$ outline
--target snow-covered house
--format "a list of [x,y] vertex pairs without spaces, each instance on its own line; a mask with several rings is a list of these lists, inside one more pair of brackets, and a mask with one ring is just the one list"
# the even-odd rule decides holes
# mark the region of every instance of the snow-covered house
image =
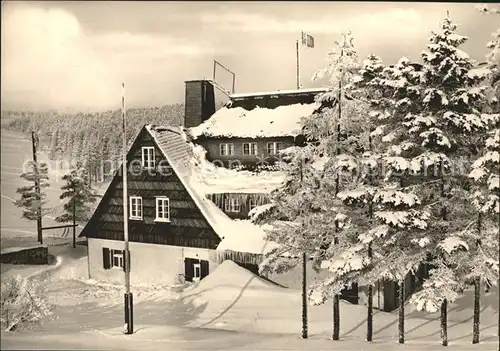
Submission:
[[[219,171],[211,180],[205,179],[211,189],[207,193],[211,200],[231,218],[246,219],[253,208],[267,203],[267,194],[278,186],[284,178],[276,166],[280,151],[291,146],[302,145],[304,141],[300,126],[301,119],[315,113],[321,107],[314,101],[317,95],[327,90],[323,88],[293,90],[231,95],[228,102],[221,108],[208,117],[203,115],[203,111],[209,111],[212,106],[213,87],[210,89],[210,81],[187,81],[186,86],[186,109],[185,124],[190,140],[198,146],[197,150],[200,158],[210,161],[214,166],[242,171],[242,173]],[[198,99],[198,108],[189,107],[195,102],[194,94],[203,91],[202,98]],[[253,174],[252,181],[245,181],[249,176]]]
[[[173,284],[177,281],[204,279],[222,260],[229,259],[255,272],[262,256],[275,245],[264,240],[266,227],[255,226],[248,218],[248,213],[252,208],[267,203],[269,193],[281,185],[286,175],[272,167],[274,155],[282,148],[301,144],[300,119],[315,112],[319,107],[315,102],[315,96],[325,90],[320,89],[239,95],[233,95],[224,107],[215,112],[214,89],[210,81],[186,81],[185,127],[147,125],[140,131],[128,152],[128,206],[131,278],[133,283]],[[80,235],[88,238],[88,261],[90,278],[118,283],[124,280],[122,176],[118,171],[92,217]],[[377,286],[376,292],[379,308],[389,310],[396,306],[396,286],[389,283]],[[358,301],[358,288],[349,293]],[[259,163],[261,155],[265,160],[263,164]]]
[[302,90],[280,91],[273,92],[231,95],[229,100],[224,107],[215,112],[209,119],[190,129],[193,139],[207,150],[207,157],[212,163],[232,168],[253,168],[264,169],[269,168],[276,162],[280,150],[302,143],[303,139],[300,128],[300,119],[314,113],[319,108],[314,98],[317,94],[325,92],[327,89],[306,89]]
[[[263,241],[265,228],[252,224],[247,217],[249,209],[267,202],[267,194],[282,183],[284,176],[281,172],[263,167],[258,171],[241,169],[249,165],[258,165],[257,157],[262,150],[271,165],[270,156],[275,157],[279,149],[300,143],[299,120],[318,109],[314,96],[325,89],[319,89],[240,95],[233,95],[222,109],[215,111],[214,87],[209,80],[186,81],[185,127],[176,127],[147,125],[140,131],[128,152],[128,190],[131,278],[134,282],[171,284],[179,279],[194,280],[203,278],[224,259],[228,258],[255,271],[262,256],[273,244]],[[119,283],[124,279],[120,271],[123,266],[123,229],[122,176],[118,171],[92,217],[80,235],[88,238],[89,274],[91,278]],[[217,164],[216,159],[224,148],[224,161],[236,161],[241,155],[241,167],[230,167],[230,162]]]
[[[264,228],[256,226],[249,221],[232,220],[208,199],[206,183],[200,181],[208,172],[216,170],[207,162],[198,162],[194,145],[187,142],[182,127],[163,127],[147,125],[140,131],[127,155],[128,168],[129,226],[131,277],[133,283],[172,284],[179,280],[201,280],[224,259],[229,256],[243,266],[250,266],[255,269],[259,257],[273,245],[264,241]],[[123,229],[122,174],[117,172],[92,217],[80,235],[88,238],[88,261],[90,278],[118,283],[124,280]]]

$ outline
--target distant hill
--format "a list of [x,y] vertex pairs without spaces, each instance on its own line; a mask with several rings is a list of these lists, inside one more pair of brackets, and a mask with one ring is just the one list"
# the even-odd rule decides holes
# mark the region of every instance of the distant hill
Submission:
[[[94,180],[107,181],[111,176],[111,163],[119,164],[122,144],[122,125],[121,110],[110,110],[105,112],[65,114],[54,111],[45,112],[13,111],[1,111],[1,128],[29,134],[32,130],[38,133],[40,141],[40,148],[49,154],[51,159],[64,159],[72,162],[81,161],[88,166]],[[183,125],[184,107],[183,103],[149,108],[133,108],[127,109],[127,138],[129,145],[143,126],[149,123],[158,124]]]

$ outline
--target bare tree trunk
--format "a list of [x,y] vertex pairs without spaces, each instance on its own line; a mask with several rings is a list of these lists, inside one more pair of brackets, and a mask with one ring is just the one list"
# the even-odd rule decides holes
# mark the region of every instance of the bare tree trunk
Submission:
[[333,332],[332,339],[335,340],[339,340],[340,319],[339,302],[340,299],[338,294],[335,294],[333,300]]
[[[480,333],[479,326],[480,328],[480,307],[481,285],[481,277],[475,277],[474,288],[474,304],[473,327],[473,338],[472,343],[475,344],[479,343]],[[481,226],[482,216],[480,212],[478,214],[478,221],[477,226],[478,232],[478,236],[481,237]],[[479,238],[476,243],[477,250],[480,248],[481,243]]]
[[[500,346],[500,305],[499,303],[497,312],[498,318],[498,326],[497,335],[499,338],[499,344]],[[498,248],[499,248],[498,255],[498,259],[500,263],[500,230],[497,234]],[[497,287],[499,290],[497,294],[499,294],[500,292],[500,274],[498,274],[497,281]],[[500,351],[500,347],[499,347],[499,351]]]
[[367,327],[367,341],[372,341],[373,333],[373,286],[369,284],[368,289],[368,306]]
[[399,337],[399,343],[402,344],[405,342],[405,333],[404,324],[405,314],[404,310],[405,294],[405,284],[404,280],[401,280],[399,284],[399,321],[398,325]]
[[[367,325],[367,341],[372,341],[373,335],[373,285],[370,284],[368,287],[368,298]],[[372,251],[371,242],[368,247],[368,256],[371,260],[372,255]]]
[[481,282],[480,284],[481,280],[480,276],[475,278],[474,301],[474,306],[473,329],[473,338],[472,343],[475,344],[479,343],[480,329],[479,331],[480,319],[480,308]]
[[308,336],[308,320],[307,307],[308,309],[307,302],[307,279],[306,275],[307,261],[306,253],[303,253],[302,278],[302,338],[307,340]]
[[444,299],[441,305],[441,331],[442,345],[444,346],[448,346],[447,325],[447,299]]

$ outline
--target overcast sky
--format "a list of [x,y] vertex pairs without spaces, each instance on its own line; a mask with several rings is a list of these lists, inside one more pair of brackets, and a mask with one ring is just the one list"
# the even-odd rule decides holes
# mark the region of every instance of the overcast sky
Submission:
[[[437,29],[448,9],[452,19],[459,24],[459,33],[469,36],[470,40],[464,49],[476,60],[484,60],[486,42],[498,25],[498,18],[477,13],[473,4],[453,3],[363,2],[125,2],[19,2],[3,1],[2,5],[1,58],[2,108],[99,110],[120,107],[121,82],[125,81],[128,107],[153,106],[184,101],[184,80],[212,77],[213,60],[216,59],[236,73],[236,93],[295,88],[296,76],[295,42],[303,29],[315,37],[316,48],[302,50],[301,61],[302,84],[306,87],[316,87],[309,77],[324,65],[327,52],[342,31],[351,30],[361,58],[371,53],[379,54],[386,63],[393,63],[402,56],[418,61],[431,31]],[[229,87],[229,76],[220,76],[221,83]]]

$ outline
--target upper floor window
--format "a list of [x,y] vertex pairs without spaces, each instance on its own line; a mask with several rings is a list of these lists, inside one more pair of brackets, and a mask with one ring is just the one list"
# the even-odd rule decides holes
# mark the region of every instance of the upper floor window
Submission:
[[165,197],[157,197],[156,200],[156,221],[169,222],[170,220],[170,209],[169,198]]
[[257,155],[257,143],[243,143],[243,155]]
[[279,151],[283,149],[283,146],[281,142],[270,142],[268,143],[267,144],[267,150],[268,154],[272,155],[276,155],[280,152]]
[[142,206],[143,208],[142,201],[142,197],[135,196],[131,196],[130,199],[130,219],[134,219],[141,220],[143,219],[143,215]]
[[241,206],[238,198],[227,198],[225,202],[225,212],[240,212],[240,206]]
[[153,147],[142,147],[142,166],[147,169],[153,169],[155,166],[155,148]]
[[219,147],[220,152],[220,156],[229,156],[234,155],[234,145],[231,143],[221,143]]

